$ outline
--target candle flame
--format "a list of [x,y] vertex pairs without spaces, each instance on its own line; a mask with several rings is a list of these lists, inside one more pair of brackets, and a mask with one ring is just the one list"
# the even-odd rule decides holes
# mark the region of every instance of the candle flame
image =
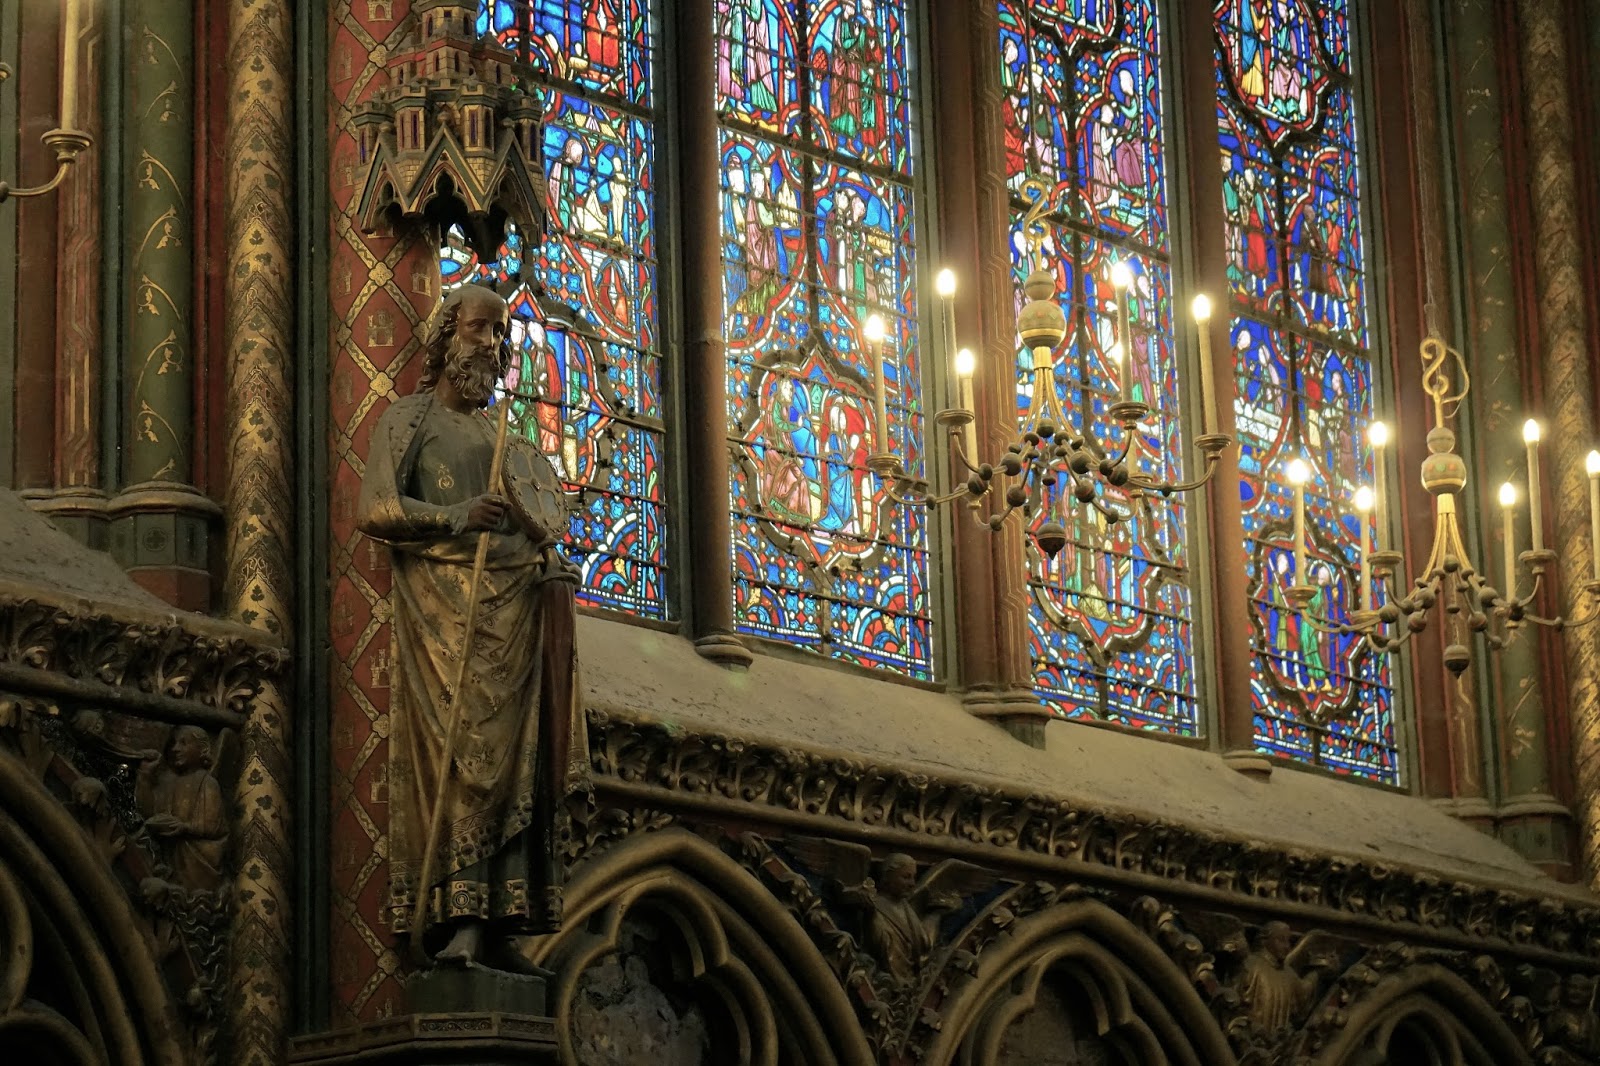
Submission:
[[954,272],[947,268],[940,270],[936,276],[936,290],[939,296],[947,299],[956,293],[956,278]]
[[1541,439],[1542,431],[1540,424],[1537,420],[1530,418],[1524,423],[1523,430],[1523,438],[1525,443],[1532,444],[1538,443]]
[[1516,506],[1517,500],[1517,494],[1516,487],[1509,481],[1501,484],[1498,491],[1498,501],[1502,508],[1509,509]]
[[1288,462],[1286,466],[1286,475],[1289,482],[1297,487],[1305,484],[1310,478],[1310,469],[1307,463],[1302,459],[1297,458]]
[[1375,421],[1370,424],[1368,432],[1369,441],[1373,447],[1381,449],[1387,445],[1389,438],[1389,428],[1384,421]]
[[1198,294],[1193,299],[1191,307],[1193,318],[1198,322],[1203,323],[1208,321],[1212,312],[1212,304],[1210,298],[1204,294]]
[[1600,477],[1600,450],[1591,450],[1586,457],[1586,471],[1591,478]]
[[967,378],[973,375],[975,368],[975,356],[969,348],[962,348],[955,355],[955,373],[962,378]]
[[881,342],[885,336],[885,323],[883,318],[875,313],[868,316],[863,325],[864,336],[867,341],[874,344]]
[[1364,514],[1372,510],[1374,503],[1374,494],[1372,489],[1368,486],[1363,485],[1358,487],[1354,495],[1354,505],[1357,510]]
[[1113,286],[1118,289],[1125,289],[1133,284],[1133,274],[1126,262],[1118,261],[1110,269],[1110,280]]

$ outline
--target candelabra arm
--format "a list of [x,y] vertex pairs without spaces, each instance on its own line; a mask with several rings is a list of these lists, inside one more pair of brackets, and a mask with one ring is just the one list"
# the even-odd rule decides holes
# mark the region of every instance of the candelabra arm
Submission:
[[0,180],[0,203],[9,198],[25,198],[41,196],[54,190],[61,183],[81,152],[85,151],[93,143],[90,135],[82,131],[63,129],[52,129],[41,136],[42,142],[56,153],[57,169],[53,177],[43,185],[21,188],[15,188]]
[[1178,493],[1186,493],[1202,487],[1214,479],[1219,466],[1222,452],[1233,443],[1233,438],[1220,434],[1206,434],[1197,438],[1195,442],[1204,455],[1204,469],[1200,476],[1190,481],[1175,483],[1151,483],[1143,487],[1143,491],[1148,494],[1158,494],[1166,498]]

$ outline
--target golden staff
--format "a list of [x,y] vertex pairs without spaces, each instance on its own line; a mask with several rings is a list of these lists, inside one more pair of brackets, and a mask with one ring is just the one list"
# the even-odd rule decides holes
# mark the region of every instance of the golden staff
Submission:
[[[486,565],[490,531],[486,530],[479,533],[468,595],[465,625],[454,685],[450,690],[449,722],[442,753],[443,763],[440,772],[440,785],[431,817],[412,923],[412,949],[423,963],[431,961],[422,947],[424,921],[431,892],[431,884],[446,798],[454,762],[452,755],[461,721],[461,692],[475,636],[481,581]],[[501,481],[510,407],[509,397],[502,396],[488,482],[490,491],[498,493]]]

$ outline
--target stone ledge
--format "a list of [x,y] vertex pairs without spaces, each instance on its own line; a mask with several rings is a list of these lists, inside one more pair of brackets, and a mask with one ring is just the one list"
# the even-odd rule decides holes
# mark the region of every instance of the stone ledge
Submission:
[[514,1066],[558,1062],[559,1044],[554,1021],[546,1017],[492,1013],[408,1014],[360,1026],[294,1038],[290,1044],[288,1062],[297,1066]]

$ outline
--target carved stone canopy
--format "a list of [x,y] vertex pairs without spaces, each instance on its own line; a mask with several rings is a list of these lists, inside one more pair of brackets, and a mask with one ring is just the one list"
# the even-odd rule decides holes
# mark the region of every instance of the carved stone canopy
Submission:
[[476,6],[450,0],[420,0],[412,5],[412,36],[388,60],[389,85],[368,99],[353,118],[360,160],[367,168],[355,215],[364,232],[373,233],[409,222],[461,228],[480,257],[494,259],[511,222],[529,248],[537,246],[545,230],[546,185],[541,165],[543,111],[539,101],[516,82],[512,53],[475,33]]

